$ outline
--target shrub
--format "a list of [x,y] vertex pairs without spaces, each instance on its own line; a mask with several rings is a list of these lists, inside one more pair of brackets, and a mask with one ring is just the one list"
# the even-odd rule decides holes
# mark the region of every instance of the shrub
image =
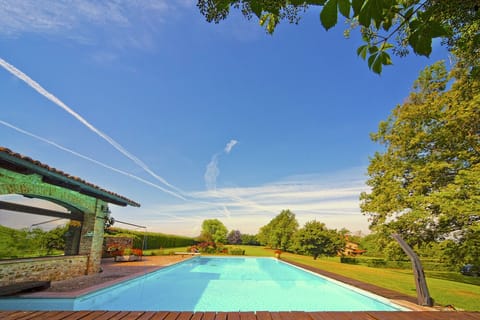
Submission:
[[359,264],[359,261],[357,259],[350,257],[346,257],[342,256],[341,258],[340,256],[340,261],[341,263],[352,264]]
[[367,266],[372,267],[387,267],[387,262],[385,260],[381,259],[369,259],[366,261]]
[[230,247],[229,253],[232,255],[243,255],[245,254],[245,250],[242,249],[237,247],[232,247],[231,249]]

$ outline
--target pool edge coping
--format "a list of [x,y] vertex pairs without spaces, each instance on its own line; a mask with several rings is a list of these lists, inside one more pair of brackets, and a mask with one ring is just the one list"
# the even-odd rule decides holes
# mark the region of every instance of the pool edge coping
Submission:
[[196,257],[187,257],[183,260],[177,261],[172,263],[154,267],[150,267],[148,271],[141,271],[130,274],[129,275],[106,281],[100,284],[81,289],[70,291],[42,292],[42,291],[30,293],[20,294],[13,297],[20,298],[36,298],[40,299],[44,298],[55,299],[61,299],[63,298],[68,299],[79,298],[89,294],[91,294],[109,287],[140,277],[145,276],[158,271],[159,270],[173,266],[195,258]]
[[[347,285],[381,297],[387,300],[391,303],[407,309],[410,311],[438,311],[437,309],[419,305],[414,302],[414,298],[393,290],[383,288],[354,279],[310,266],[287,259],[280,258],[279,261],[301,268],[305,270]],[[141,271],[96,285],[89,287],[72,291],[54,292],[36,292],[18,295],[14,297],[21,298],[36,298],[40,299],[44,298],[59,299],[63,298],[68,299],[79,298],[86,295],[91,294],[109,287],[140,277],[148,275],[162,269],[177,265],[186,261],[201,257],[199,256],[193,256],[180,261],[175,262],[161,266],[155,267],[146,271]],[[371,288],[377,287],[383,290],[383,292],[376,292]],[[386,296],[385,292],[394,293],[394,297]],[[218,258],[218,256],[212,255],[202,255],[202,257],[213,257]],[[246,256],[233,256],[233,258],[245,258]],[[259,258],[259,256],[248,256],[250,258]],[[261,257],[263,258],[278,259],[273,257]],[[220,256],[220,258],[229,258],[231,257]]]
[[[415,311],[437,311],[439,310],[432,307],[423,306],[419,305],[415,302],[415,298],[399,292],[374,285],[341,275],[337,274],[307,265],[290,260],[288,259],[278,259],[282,261],[304,269],[317,274],[356,288],[381,297],[388,300],[392,303],[408,309],[410,310],[404,312]],[[381,292],[375,291],[376,287],[381,290]],[[394,296],[390,296],[391,293]],[[385,293],[390,293],[386,295]]]

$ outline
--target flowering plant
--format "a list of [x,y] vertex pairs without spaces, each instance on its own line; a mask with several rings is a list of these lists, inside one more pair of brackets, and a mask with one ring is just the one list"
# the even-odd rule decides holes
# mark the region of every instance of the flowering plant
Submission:
[[122,251],[121,248],[116,247],[112,246],[113,247],[109,247],[108,246],[107,251],[110,255],[114,257],[117,256],[122,255]]

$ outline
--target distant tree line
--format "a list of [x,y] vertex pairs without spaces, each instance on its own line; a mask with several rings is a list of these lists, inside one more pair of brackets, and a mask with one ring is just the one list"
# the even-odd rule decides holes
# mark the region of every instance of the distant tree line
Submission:
[[309,221],[300,229],[294,213],[289,210],[284,210],[266,225],[259,229],[258,239],[261,243],[272,248],[311,256],[315,259],[320,256],[335,256],[345,247],[345,239],[344,235],[336,230],[327,228],[324,223],[315,220]]
[[221,221],[217,219],[205,219],[202,224],[202,230],[200,235],[197,239],[198,242],[211,242],[220,244],[255,245],[260,245],[257,239],[256,235],[243,234],[238,230],[232,230],[229,232],[225,225]]
[[200,237],[200,241],[204,241],[218,243],[253,245],[264,245],[275,249],[313,256],[315,260],[318,256],[326,255],[327,256],[337,255],[339,251],[343,249],[345,244],[345,238],[343,233],[328,229],[323,223],[316,221],[307,222],[304,227],[299,229],[299,225],[294,214],[289,210],[284,210],[266,225],[262,227],[257,235],[243,235],[237,230],[233,230],[229,232],[222,222],[217,219],[211,219],[205,220],[202,224],[202,232]]
[[45,231],[39,228],[34,228],[32,229],[26,228],[18,230],[6,227],[0,225],[0,259],[9,259],[46,256],[61,255],[64,253],[65,243],[64,234],[68,231],[68,226],[60,226],[49,231]]

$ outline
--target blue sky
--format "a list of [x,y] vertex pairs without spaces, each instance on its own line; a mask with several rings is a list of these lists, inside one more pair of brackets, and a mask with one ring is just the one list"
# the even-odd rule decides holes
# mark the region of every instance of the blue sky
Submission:
[[[281,24],[271,37],[254,21],[247,21],[237,13],[218,25],[207,23],[198,11],[194,1],[62,1],[0,1],[0,57],[3,62],[0,71],[0,145],[35,159],[141,203],[141,208],[111,206],[112,215],[118,220],[145,225],[151,231],[198,236],[203,219],[218,218],[229,228],[253,235],[283,209],[291,209],[302,226],[306,221],[317,219],[331,228],[368,231],[368,220],[360,213],[358,197],[365,187],[367,158],[381,148],[370,141],[369,135],[396,105],[404,102],[421,68],[437,60],[448,58],[444,49],[436,47],[430,59],[413,55],[402,59],[394,58],[394,66],[386,68],[381,76],[373,74],[355,52],[360,43],[356,34],[350,39],[343,38],[343,23],[326,33],[320,25],[317,10],[309,10],[298,25]],[[26,223],[22,215],[0,212],[1,223],[13,225],[21,220],[24,226],[49,217],[29,216]],[[28,77],[25,82],[8,70],[6,63]],[[42,94],[35,90],[33,80],[45,90]],[[47,100],[45,91],[54,96],[56,101]],[[103,134],[114,140],[108,142]]]

